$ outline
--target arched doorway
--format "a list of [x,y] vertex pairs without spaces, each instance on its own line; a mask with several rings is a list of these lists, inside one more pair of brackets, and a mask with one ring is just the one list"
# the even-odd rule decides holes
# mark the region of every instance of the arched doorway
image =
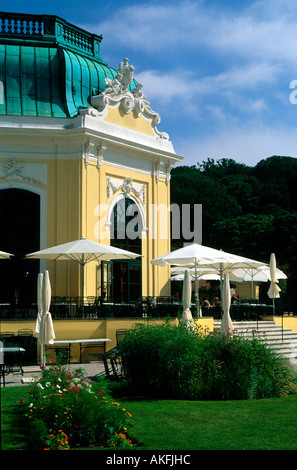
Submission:
[[11,260],[1,260],[0,265],[0,302],[8,302],[13,306],[18,306],[22,307],[36,301],[37,277],[39,270],[39,260],[25,260],[23,255],[40,249],[40,196],[30,191],[19,189],[5,189],[0,191],[0,250],[14,254]]
[[[141,297],[142,293],[141,258],[130,260],[120,260],[109,262],[104,262],[102,268],[102,280],[103,294],[106,299],[111,299],[117,302],[130,302],[135,301]],[[110,245],[142,255],[142,232],[143,226],[139,208],[137,204],[132,199],[123,197],[115,205],[111,216],[110,239]]]

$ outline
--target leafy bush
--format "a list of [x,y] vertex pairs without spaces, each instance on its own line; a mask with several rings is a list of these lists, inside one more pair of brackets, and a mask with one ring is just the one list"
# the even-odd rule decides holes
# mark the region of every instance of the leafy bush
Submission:
[[105,383],[92,383],[83,377],[83,369],[78,369],[72,372],[69,367],[58,364],[43,370],[42,378],[36,380],[29,392],[30,401],[27,416],[29,422],[27,438],[30,449],[40,450],[45,449],[53,450],[54,449],[67,450],[74,447],[95,445],[105,447],[114,446],[116,442],[123,446],[123,439],[119,440],[118,436],[125,435],[125,443],[132,445],[131,441],[127,436],[128,429],[131,416],[129,412],[109,396]]
[[195,359],[200,356],[201,346],[195,333],[182,326],[172,326],[168,324],[157,325],[150,323],[146,325],[137,325],[129,333],[119,345],[120,353],[123,357],[124,371],[124,375],[128,383],[132,385],[135,392],[153,395],[159,395],[169,397],[183,398],[196,396],[196,390],[198,374],[198,365]]
[[263,342],[256,339],[249,340],[234,336],[221,337],[217,334],[206,334],[199,330],[193,331],[182,325],[174,326],[169,324],[157,325],[150,323],[146,325],[136,325],[119,345],[123,360],[124,376],[134,391],[142,394],[167,398],[210,400],[248,399],[278,396],[296,391],[296,374],[286,361],[266,346]]

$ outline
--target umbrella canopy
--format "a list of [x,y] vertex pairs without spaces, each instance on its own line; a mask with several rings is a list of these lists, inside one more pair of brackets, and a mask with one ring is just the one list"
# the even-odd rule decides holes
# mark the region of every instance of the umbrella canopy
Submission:
[[131,259],[141,256],[138,254],[134,253],[111,246],[91,241],[81,237],[81,239],[59,245],[36,252],[26,255],[26,258],[35,258],[53,260],[73,260],[83,265],[91,261],[97,261],[117,259]]
[[220,332],[222,336],[225,335],[232,333],[234,329],[233,326],[229,311],[230,311],[231,300],[230,285],[229,278],[229,274],[224,274],[223,300],[223,315],[221,323],[221,327]]
[[[190,271],[191,279],[194,280],[195,278],[195,272],[197,277],[197,278],[203,280],[218,280],[221,278],[220,277],[215,270],[202,268],[196,268],[196,272],[194,267]],[[171,268],[172,280],[182,280],[184,279],[184,275],[185,269],[190,269],[183,267],[179,266],[175,266]]]
[[[244,268],[236,269],[230,273],[230,280],[237,282],[251,282],[251,299],[253,296],[253,282],[266,282],[271,279],[270,270],[270,266],[265,267],[253,268]],[[288,279],[285,273],[279,269],[276,268],[275,275],[277,279]]]
[[[245,269],[243,268],[239,269],[235,269],[230,275],[230,279],[235,281],[246,282],[265,282],[271,279],[270,271],[270,267],[261,267],[257,269],[255,268],[249,268]],[[276,268],[275,274],[277,279],[288,279],[285,273],[279,269]]]
[[86,263],[93,261],[100,261],[118,259],[135,259],[141,255],[117,248],[117,247],[110,246],[88,240],[83,237],[81,239],[59,245],[26,255],[26,258],[33,258],[53,260],[72,260],[80,264],[82,268],[82,297],[84,297],[84,267]]
[[37,285],[37,310],[38,308],[37,315],[35,330],[35,334],[37,338],[38,337],[40,332],[40,327],[42,312],[42,298],[43,278],[43,274],[41,273],[38,274]]
[[186,269],[184,274],[183,289],[182,297],[183,303],[183,312],[182,316],[181,321],[186,323],[189,327],[194,328],[193,320],[191,310],[190,311],[191,303],[191,278],[189,269]]
[[0,251],[0,259],[7,259],[15,255],[2,251]]
[[39,340],[42,347],[41,362],[42,365],[45,365],[45,345],[49,344],[53,344],[55,336],[51,314],[49,311],[50,307],[51,299],[51,287],[50,283],[49,274],[47,270],[43,272],[42,295],[42,313],[40,325]]
[[232,254],[194,243],[154,259],[150,262],[154,265],[160,266],[175,265],[192,267],[196,270],[195,277],[195,294],[198,295],[198,284],[197,269],[202,268],[211,269],[220,275],[221,283],[221,289],[222,287],[222,283],[223,275],[230,272],[235,269],[241,268],[267,266],[265,263],[237,255]]

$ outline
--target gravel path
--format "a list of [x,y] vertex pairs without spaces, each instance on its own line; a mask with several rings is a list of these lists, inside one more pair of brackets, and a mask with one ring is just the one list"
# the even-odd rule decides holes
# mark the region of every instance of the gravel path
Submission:
[[[5,376],[5,387],[14,386],[26,386],[30,383],[32,378],[41,376],[40,366],[24,366],[23,369],[24,373],[22,376],[21,372],[11,373]],[[84,376],[90,379],[96,375],[104,371],[103,362],[93,361],[88,363],[81,363],[70,364],[70,368],[74,370],[75,369],[82,368],[84,372]],[[3,382],[1,377],[1,387],[3,386]]]

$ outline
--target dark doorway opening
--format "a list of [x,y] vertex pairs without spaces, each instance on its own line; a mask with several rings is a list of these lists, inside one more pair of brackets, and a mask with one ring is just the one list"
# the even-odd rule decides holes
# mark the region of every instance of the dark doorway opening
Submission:
[[18,306],[26,306],[36,301],[37,283],[37,278],[39,270],[39,260],[28,260],[24,259],[25,254],[40,250],[40,199],[39,195],[29,191],[18,189],[6,189],[0,191],[0,250],[8,252],[14,255],[10,260],[0,260],[0,303],[10,303],[11,307]]
[[[142,249],[142,224],[138,206],[131,198],[123,198],[115,205],[111,222],[111,245],[141,255]],[[142,293],[141,258],[133,260],[119,260],[111,262],[112,266],[112,274],[110,277],[112,284],[109,289],[115,302],[130,302],[135,301],[141,297]]]

